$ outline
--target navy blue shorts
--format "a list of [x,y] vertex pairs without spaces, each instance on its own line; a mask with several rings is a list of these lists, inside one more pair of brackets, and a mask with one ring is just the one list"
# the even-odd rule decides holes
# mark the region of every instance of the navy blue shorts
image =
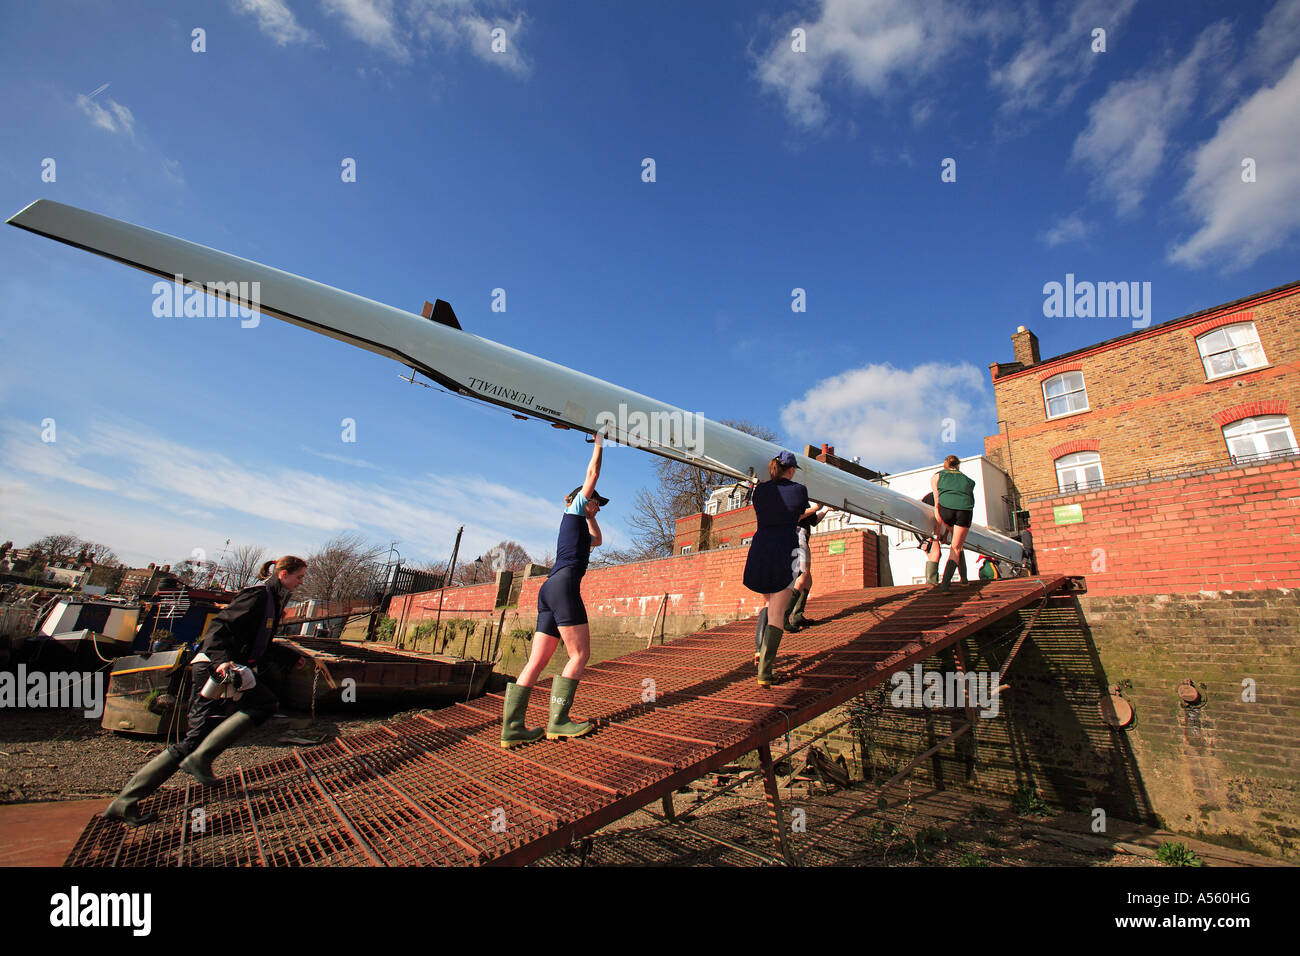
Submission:
[[538,596],[538,617],[536,631],[560,638],[559,626],[574,626],[588,623],[588,618],[580,593],[581,574],[576,567],[570,566],[554,572],[541,587]]

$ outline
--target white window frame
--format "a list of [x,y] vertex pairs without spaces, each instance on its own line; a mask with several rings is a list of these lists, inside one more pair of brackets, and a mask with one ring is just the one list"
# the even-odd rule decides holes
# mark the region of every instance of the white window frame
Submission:
[[753,539],[753,535],[746,537],[742,538],[741,545],[749,545]]
[[[1068,371],[1049,377],[1042,382],[1041,387],[1046,417],[1050,420],[1091,410],[1086,390],[1086,384],[1082,371],[1077,369]],[[1060,395],[1048,396],[1048,387],[1053,383],[1067,378],[1069,376],[1078,376],[1078,388],[1067,387]],[[1073,404],[1072,396],[1079,394],[1083,395],[1083,407],[1077,408],[1072,408],[1053,414],[1051,402],[1067,398],[1067,404]]]
[[[1287,415],[1265,415],[1245,418],[1224,426],[1222,431],[1229,454],[1233,459],[1261,460],[1297,452],[1296,438]],[[1266,437],[1270,435],[1285,435],[1290,449],[1268,448]],[[1242,442],[1248,439],[1254,447],[1254,451],[1239,451],[1234,448],[1234,442]]]
[[[1269,366],[1253,320],[1219,327],[1197,337],[1196,342],[1200,358],[1208,381],[1229,377]],[[1221,356],[1230,356],[1234,367],[1226,371],[1214,372],[1211,367],[1211,359]],[[1211,342],[1217,337],[1221,337],[1226,348],[1215,347],[1220,343]],[[1252,353],[1257,353],[1257,360],[1252,364]],[[1241,341],[1234,341],[1234,332]]]
[[712,497],[706,501],[705,514],[710,515],[716,515],[719,510],[719,503],[717,498]]
[[684,545],[681,550],[680,554],[687,554],[692,552],[693,546],[691,545]]
[[[1105,481],[1099,453],[1095,451],[1082,451],[1062,456],[1054,461],[1059,493],[1071,493],[1081,491],[1088,491],[1104,486]],[[1097,480],[1094,484],[1086,478],[1087,469],[1095,465],[1097,470]],[[1078,475],[1068,482],[1062,470],[1073,473],[1077,471]],[[1066,487],[1073,483],[1075,487]]]

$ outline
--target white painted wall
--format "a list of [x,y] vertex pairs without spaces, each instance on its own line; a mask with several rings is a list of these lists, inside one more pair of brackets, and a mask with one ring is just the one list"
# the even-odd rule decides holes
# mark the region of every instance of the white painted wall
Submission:
[[[926,558],[917,546],[917,539],[912,533],[888,526],[883,526],[844,512],[832,512],[816,528],[817,533],[845,528],[871,528],[888,541],[890,571],[894,585],[923,583]],[[976,481],[973,522],[1003,533],[1009,532],[1009,512],[1003,497],[1009,493],[1010,481],[1006,473],[982,455],[961,459],[958,469]],[[883,483],[891,489],[919,500],[929,493],[931,476],[942,469],[942,462],[932,466],[887,476]],[[978,555],[966,553],[967,574],[972,578],[976,575]]]

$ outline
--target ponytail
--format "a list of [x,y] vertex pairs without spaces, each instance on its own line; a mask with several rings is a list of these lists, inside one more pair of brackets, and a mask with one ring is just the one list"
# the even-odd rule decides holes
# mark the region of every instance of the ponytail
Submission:
[[769,462],[769,480],[775,481],[779,476],[782,470],[777,457],[773,457]]
[[287,555],[275,560],[266,561],[262,564],[257,574],[258,580],[266,580],[274,575],[278,577],[278,573],[282,571],[293,573],[302,568],[306,567],[307,563],[299,557],[291,555]]

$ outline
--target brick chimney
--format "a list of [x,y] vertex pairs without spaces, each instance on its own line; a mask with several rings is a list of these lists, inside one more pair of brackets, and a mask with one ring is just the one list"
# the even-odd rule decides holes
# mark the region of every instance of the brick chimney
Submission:
[[1015,360],[1023,367],[1027,367],[1041,363],[1037,336],[1022,325],[1012,337]]

